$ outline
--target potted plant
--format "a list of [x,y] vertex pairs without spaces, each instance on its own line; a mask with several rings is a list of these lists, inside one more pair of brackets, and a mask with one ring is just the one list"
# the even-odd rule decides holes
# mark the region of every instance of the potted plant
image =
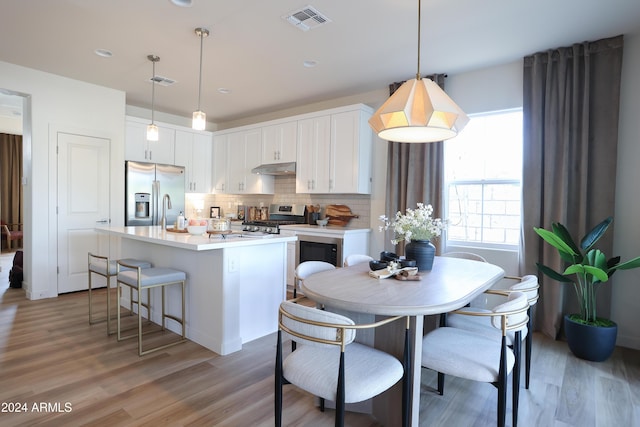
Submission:
[[564,225],[557,223],[552,223],[552,231],[534,227],[535,232],[545,241],[558,250],[559,255],[568,265],[562,274],[547,266],[537,263],[538,269],[555,281],[565,283],[573,283],[581,313],[565,315],[564,322],[565,332],[570,349],[577,356],[586,360],[599,361],[606,360],[614,350],[617,333],[617,325],[611,320],[597,317],[596,303],[598,290],[613,274],[616,270],[626,270],[640,267],[640,256],[621,264],[619,255],[607,260],[605,254],[594,246],[611,225],[613,218],[609,217],[598,224],[581,239],[579,248]]
[[385,231],[391,228],[394,233],[394,237],[391,241],[395,246],[402,240],[408,243],[405,246],[405,255],[407,259],[415,260],[418,270],[431,270],[435,254],[435,247],[430,240],[441,235],[446,223],[439,218],[432,218],[433,208],[430,204],[417,203],[417,209],[407,208],[405,214],[399,211],[397,212],[393,221],[389,220],[384,214],[379,219],[385,224],[380,227],[380,232]]

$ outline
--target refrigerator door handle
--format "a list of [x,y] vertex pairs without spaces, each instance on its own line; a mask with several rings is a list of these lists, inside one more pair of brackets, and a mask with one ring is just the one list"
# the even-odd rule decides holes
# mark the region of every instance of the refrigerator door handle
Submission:
[[157,225],[159,222],[158,212],[159,210],[158,200],[159,194],[159,181],[154,180],[152,184],[152,225]]

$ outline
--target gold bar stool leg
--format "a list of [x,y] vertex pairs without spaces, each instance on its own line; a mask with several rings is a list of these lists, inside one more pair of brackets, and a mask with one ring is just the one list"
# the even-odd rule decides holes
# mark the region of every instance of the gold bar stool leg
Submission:
[[[111,311],[111,278],[116,276],[117,270],[116,261],[110,261],[108,257],[95,254],[88,252],[88,289],[89,311],[89,323],[93,324],[105,321],[107,322],[107,334],[110,335],[116,332],[111,330],[111,322],[112,318]],[[107,289],[106,291],[107,305],[107,313],[106,318],[95,319],[93,313],[92,276],[94,273],[106,278]],[[143,268],[150,268],[152,264],[146,261],[129,258],[122,260],[128,264]],[[118,301],[121,299],[118,294]]]
[[[123,337],[121,333],[120,310],[118,305],[118,341],[137,336],[138,340],[138,352],[140,356],[178,344],[186,341],[185,302],[185,291],[186,273],[175,269],[154,267],[145,269],[128,265],[121,260],[117,262],[117,281],[119,294],[121,285],[125,285],[138,292],[138,327],[137,334]],[[150,289],[161,286],[161,330],[165,330],[165,320],[170,319],[180,324],[182,332],[181,338],[176,341],[146,349],[143,346],[143,339],[142,310],[143,305],[147,310],[148,317],[151,321],[151,308]],[[166,305],[165,287],[181,284],[181,316],[179,317],[166,313]],[[143,303],[141,296],[143,290],[147,290],[147,304]]]

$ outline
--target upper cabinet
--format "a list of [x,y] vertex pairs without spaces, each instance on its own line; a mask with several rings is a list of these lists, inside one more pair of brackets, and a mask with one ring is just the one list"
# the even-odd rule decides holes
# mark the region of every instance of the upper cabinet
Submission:
[[213,188],[215,193],[244,194],[272,194],[274,190],[274,176],[252,174],[251,170],[261,164],[296,162],[296,193],[316,193],[371,194],[372,133],[367,122],[374,110],[362,104],[348,106],[312,113],[221,131],[214,133],[213,156]]
[[223,193],[229,193],[228,176],[228,144],[229,134],[223,134],[221,135],[215,135],[213,139],[212,156],[212,186],[213,192],[218,194]]
[[330,157],[330,139],[331,135],[330,128],[331,125],[330,116],[326,116],[314,117],[298,121],[298,142],[296,172],[296,193],[329,193],[331,187],[329,171]]
[[175,129],[156,123],[159,129],[159,141],[147,141],[146,136],[146,128],[149,123],[140,119],[127,117],[126,125],[125,160],[166,164],[174,164]]
[[298,121],[298,140],[296,174],[296,193],[337,193],[370,194],[371,190],[372,136],[368,121],[372,111],[367,107],[358,106],[351,110],[337,109],[333,113]]
[[331,115],[331,138],[329,167],[330,193],[352,193],[371,194],[372,144],[372,132],[368,122],[372,112],[360,109]]
[[[218,193],[241,194],[274,194],[274,176],[252,174],[251,170],[261,164],[262,146],[262,134],[259,128],[218,135],[214,136],[214,192]],[[222,161],[224,155],[226,162]]]
[[262,128],[262,152],[261,163],[265,164],[276,163],[287,163],[296,161],[297,135],[297,121],[269,125]]
[[175,164],[181,166],[185,166],[185,192],[192,193],[210,193],[212,189],[211,181],[212,175],[211,163],[212,155],[212,137],[210,133],[206,132],[194,131],[176,130],[175,147]]

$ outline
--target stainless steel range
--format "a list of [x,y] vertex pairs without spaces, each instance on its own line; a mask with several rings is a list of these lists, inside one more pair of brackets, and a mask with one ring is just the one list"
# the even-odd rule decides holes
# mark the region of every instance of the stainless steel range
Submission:
[[291,205],[271,204],[269,207],[269,219],[265,220],[256,220],[243,222],[243,231],[252,232],[258,232],[270,234],[280,234],[280,225],[286,225],[301,224],[305,223],[305,205]]

